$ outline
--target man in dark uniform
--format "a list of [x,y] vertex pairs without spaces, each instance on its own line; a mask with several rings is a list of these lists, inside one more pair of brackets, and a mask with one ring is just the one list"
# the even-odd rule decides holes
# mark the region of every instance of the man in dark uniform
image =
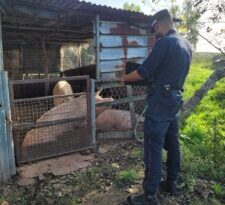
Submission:
[[157,36],[160,37],[156,42],[149,56],[138,69],[129,74],[123,76],[122,81],[125,82],[129,82],[141,80],[153,81],[152,88],[147,97],[147,103],[148,107],[145,114],[144,133],[144,153],[145,175],[143,182],[144,192],[146,194],[128,197],[128,203],[134,205],[159,205],[160,203],[157,197],[157,193],[160,185],[162,168],[162,150],[164,147],[167,151],[167,179],[164,183],[164,190],[174,196],[176,189],[175,183],[180,169],[180,152],[178,134],[178,122],[176,114],[178,113],[182,105],[182,97],[183,85],[189,69],[192,53],[191,48],[187,40],[183,38],[174,30],[172,17],[166,9],[160,11],[153,16],[152,28]]

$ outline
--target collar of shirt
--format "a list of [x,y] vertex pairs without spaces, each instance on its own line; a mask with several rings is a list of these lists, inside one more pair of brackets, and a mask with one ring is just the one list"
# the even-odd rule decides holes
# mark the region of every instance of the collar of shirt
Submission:
[[176,30],[175,29],[171,29],[166,33],[165,37],[166,36],[176,33]]

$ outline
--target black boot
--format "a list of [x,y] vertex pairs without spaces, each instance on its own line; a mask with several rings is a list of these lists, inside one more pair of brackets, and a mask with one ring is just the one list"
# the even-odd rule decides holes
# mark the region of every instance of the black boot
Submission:
[[160,205],[160,203],[158,199],[157,195],[136,195],[132,196],[129,196],[127,199],[127,200],[129,203],[129,205]]
[[170,194],[170,196],[175,196],[177,191],[176,184],[176,182],[175,181],[171,181],[167,180],[168,181],[161,181],[160,186],[160,191],[162,192],[166,192]]

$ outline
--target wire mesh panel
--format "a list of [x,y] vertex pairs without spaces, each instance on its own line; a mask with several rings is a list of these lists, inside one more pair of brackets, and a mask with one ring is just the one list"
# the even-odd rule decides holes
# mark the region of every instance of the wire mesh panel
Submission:
[[[70,78],[52,79],[48,80],[44,79],[38,80],[16,81],[11,81],[11,99],[13,128],[13,132],[16,148],[16,154],[17,162],[21,163],[46,158],[72,152],[86,149],[92,147],[91,136],[91,126],[90,103],[90,87],[91,85],[88,77],[68,77]],[[32,97],[30,95],[32,87],[44,87],[47,82],[49,87],[49,92],[47,96]],[[15,87],[23,89],[25,87],[29,87],[29,92],[23,92],[23,96],[14,97],[14,91]],[[78,89],[78,88],[82,85],[82,90]],[[35,96],[39,94],[34,91]]]
[[132,88],[132,93],[135,100],[134,105],[135,103],[135,112],[140,115],[141,115],[144,109],[145,105],[145,100],[147,92],[147,87],[145,86],[133,85]]
[[132,133],[134,130],[137,122],[138,122],[137,131],[143,131],[143,123],[141,124],[144,120],[143,116],[140,116],[143,112],[145,105],[146,91],[146,87],[142,86],[136,86],[138,85],[132,86],[120,85],[115,83],[115,82],[107,85],[102,84],[98,86],[102,89],[101,94],[102,98],[112,98],[112,101],[108,102],[104,102],[96,105],[98,109],[102,108],[103,112],[97,115],[96,122],[97,135],[101,138],[122,138],[127,136],[126,132],[127,133]]

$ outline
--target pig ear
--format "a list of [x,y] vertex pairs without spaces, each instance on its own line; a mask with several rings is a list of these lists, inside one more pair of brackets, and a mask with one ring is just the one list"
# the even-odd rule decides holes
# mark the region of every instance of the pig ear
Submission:
[[101,88],[100,90],[96,92],[96,96],[99,96],[102,90]]

